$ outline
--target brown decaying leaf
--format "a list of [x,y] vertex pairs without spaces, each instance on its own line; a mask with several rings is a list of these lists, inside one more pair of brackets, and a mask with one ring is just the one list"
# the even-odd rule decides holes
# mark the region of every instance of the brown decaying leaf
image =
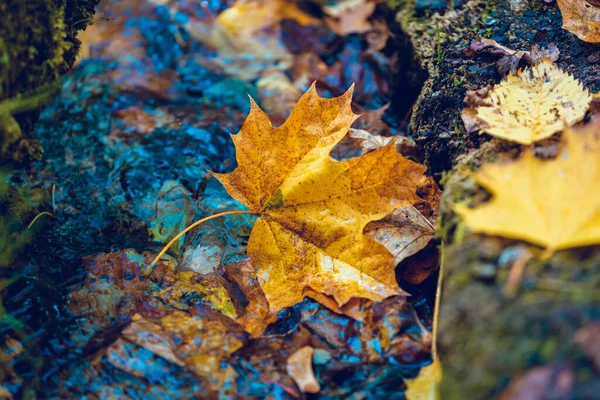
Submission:
[[592,5],[591,3],[584,0],[558,0],[558,4],[562,14],[563,20],[563,28],[571,32],[584,41],[594,43],[600,43],[600,7]]
[[476,90],[467,90],[465,97],[464,102],[467,107],[461,112],[461,117],[467,133],[471,133],[479,131],[490,126],[485,122],[477,117],[477,107],[482,106],[492,106],[486,99],[492,88],[491,86],[486,86]]
[[320,386],[315,377],[312,367],[312,357],[315,349],[309,346],[305,346],[296,351],[296,352],[288,357],[286,370],[289,375],[294,380],[301,392],[306,393],[318,393],[320,390]]
[[323,10],[327,16],[325,20],[330,29],[338,35],[343,36],[353,33],[362,33],[370,30],[371,25],[368,19],[373,13],[375,9],[377,0],[346,0],[340,1],[333,5],[324,6]]
[[550,43],[547,48],[541,48],[538,44],[533,44],[530,51],[514,50],[500,44],[495,40],[479,37],[470,45],[467,55],[471,52],[478,52],[485,51],[501,57],[496,63],[496,67],[502,75],[509,73],[515,73],[518,69],[519,65],[522,59],[527,65],[532,65],[540,61],[545,58],[549,59],[553,62],[557,61],[560,55],[558,47],[554,44]]
[[277,313],[271,312],[268,302],[262,289],[259,284],[255,270],[250,260],[246,260],[225,265],[225,270],[227,278],[235,283],[240,290],[244,297],[243,301],[246,304],[240,312],[241,316],[236,321],[253,337],[258,337],[265,329],[270,324],[276,321],[277,317]]
[[161,326],[145,319],[138,314],[133,316],[133,322],[122,331],[123,338],[146,349],[172,363],[183,367],[185,364],[175,353],[174,349],[176,347],[171,338],[166,335]]
[[408,206],[420,200],[414,192],[425,168],[399,156],[393,147],[389,146],[360,157],[341,162],[333,160],[329,155],[332,148],[341,140],[357,116],[350,109],[352,90],[335,99],[321,99],[313,86],[299,101],[288,120],[279,128],[272,128],[269,119],[253,101],[251,111],[239,134],[233,136],[239,167],[230,174],[215,174],[232,196],[260,215],[254,226],[249,240],[247,252],[257,264],[257,276],[272,310],[276,311],[295,304],[304,298],[308,289],[334,298],[340,307],[356,296],[377,300],[401,293],[395,280],[393,257],[385,247],[362,233],[368,222],[382,218],[397,208]]
[[371,222],[365,227],[365,234],[385,246],[394,256],[394,263],[397,264],[425,247],[431,240],[434,236],[436,231],[434,226],[415,207],[411,206],[406,208],[396,209],[391,214],[380,220]]
[[512,380],[508,388],[500,394],[499,400],[538,400],[571,398],[571,394],[572,388],[575,382],[575,374],[569,367],[548,365],[534,368],[522,375]]
[[178,125],[175,117],[169,113],[167,109],[159,107],[154,110],[151,114],[146,112],[142,107],[135,105],[122,110],[116,111],[110,115],[116,121],[122,122],[126,129],[124,129],[116,123],[112,124],[109,138],[113,141],[119,139],[129,139],[139,137],[149,136],[155,128],[177,129]]
[[574,340],[574,342],[578,344],[588,359],[590,359],[594,364],[596,370],[600,372],[600,322],[598,321],[588,323],[577,331]]

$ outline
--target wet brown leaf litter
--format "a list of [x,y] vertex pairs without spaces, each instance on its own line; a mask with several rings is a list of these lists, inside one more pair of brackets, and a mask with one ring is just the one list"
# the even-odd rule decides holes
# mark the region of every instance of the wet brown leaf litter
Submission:
[[[0,42],[0,146],[3,159],[22,162],[2,165],[0,187],[0,275],[0,398],[405,399],[588,399],[600,381],[597,332],[600,303],[600,196],[597,186],[600,170],[600,52],[595,44],[600,36],[596,0],[545,2],[502,0],[415,1],[353,0],[318,1],[244,0],[202,1],[173,0],[93,1],[50,8],[48,33],[35,25],[28,49],[20,41]],[[22,19],[48,2],[38,0],[0,10]],[[40,63],[43,73],[30,73]]]

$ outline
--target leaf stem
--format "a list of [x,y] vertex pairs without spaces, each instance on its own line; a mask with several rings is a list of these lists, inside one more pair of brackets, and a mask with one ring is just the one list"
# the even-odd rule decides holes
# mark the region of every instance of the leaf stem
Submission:
[[438,274],[438,279],[436,289],[432,327],[432,354],[434,358],[437,358],[437,341],[439,318],[440,308],[441,302],[442,288],[444,269],[444,258],[445,248],[443,243],[442,245],[441,258],[440,262],[440,266]]
[[45,211],[37,214],[27,227],[27,229],[31,229],[31,228],[38,219],[39,218],[44,215],[47,215],[51,217],[53,217],[55,216],[51,213],[47,211]]
[[226,211],[220,213],[214,214],[196,221],[179,233],[165,245],[152,262],[146,269],[146,274],[149,274],[153,269],[153,268],[160,259],[176,241],[188,232],[194,228],[210,220],[221,217],[229,215],[257,215],[257,213],[253,211]]

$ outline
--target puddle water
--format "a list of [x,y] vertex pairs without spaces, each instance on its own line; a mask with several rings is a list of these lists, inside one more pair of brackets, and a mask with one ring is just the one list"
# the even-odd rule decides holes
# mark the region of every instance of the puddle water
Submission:
[[[233,216],[208,223],[172,247],[173,265],[188,275],[166,271],[166,263],[148,278],[141,269],[174,233],[201,217],[231,209],[242,209],[207,172],[230,172],[235,166],[235,152],[230,136],[239,130],[249,110],[249,93],[278,126],[285,120],[294,104],[315,80],[321,97],[339,96],[355,82],[354,109],[365,114],[355,126],[375,134],[404,135],[407,112],[417,95],[421,82],[407,82],[410,52],[392,23],[394,14],[380,6],[366,21],[368,31],[347,33],[316,7],[272,0],[252,10],[234,9],[231,1],[137,0],[102,2],[96,23],[78,37],[83,41],[81,60],[64,78],[62,93],[44,111],[34,133],[44,148],[44,158],[25,171],[15,171],[8,179],[13,185],[42,194],[49,214],[35,222],[35,235],[26,248],[25,261],[0,281],[2,297],[0,336],[0,388],[14,397],[173,398],[236,398],[238,393],[250,398],[294,399],[303,396],[286,372],[286,358],[305,344],[319,349],[313,370],[321,385],[320,398],[402,398],[402,379],[416,376],[419,367],[429,362],[428,333],[416,318],[428,319],[431,298],[416,294],[410,302],[399,295],[372,306],[364,302],[357,305],[362,321],[338,314],[310,299],[282,312],[261,338],[253,339],[229,318],[239,314],[244,300],[239,288],[245,273],[242,267],[222,267],[243,259],[254,216]],[[356,155],[341,146],[338,155]]]

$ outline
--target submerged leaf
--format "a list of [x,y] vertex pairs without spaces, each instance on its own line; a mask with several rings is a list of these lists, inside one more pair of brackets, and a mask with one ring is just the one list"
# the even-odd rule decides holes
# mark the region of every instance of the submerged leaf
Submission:
[[215,309],[220,311],[226,316],[233,318],[237,317],[236,311],[227,291],[216,274],[210,274],[204,275],[189,271],[183,271],[176,274],[175,281],[172,285],[160,291],[155,295],[171,306],[180,309],[187,310],[191,305],[201,302],[208,302]]
[[[189,369],[206,382],[212,389],[217,390],[234,380],[237,375],[231,366],[224,363],[227,357],[243,346],[243,334],[239,331],[232,330],[232,327],[217,319],[195,317],[180,311],[174,311],[168,315],[156,321],[147,320],[139,315],[135,315],[131,324],[122,331],[123,338],[112,344],[111,352],[123,353],[124,346],[124,340],[146,349],[154,354],[163,358],[171,363]],[[132,373],[140,375],[139,371],[128,366],[131,362],[128,354],[120,354],[118,358],[112,357],[113,363],[118,367]]]
[[385,247],[362,233],[369,222],[383,218],[396,208],[408,206],[420,200],[415,192],[425,167],[400,156],[391,144],[361,157],[339,162],[330,157],[331,150],[342,138],[357,117],[350,108],[352,90],[335,99],[319,98],[314,86],[301,98],[288,119],[281,127],[273,128],[267,115],[252,101],[250,113],[239,134],[233,137],[237,152],[238,168],[229,174],[214,174],[233,197],[260,215],[251,233],[247,251],[256,263],[258,279],[272,310],[279,310],[302,301],[308,289],[334,298],[339,307],[356,297],[378,300],[401,293],[395,278],[393,257]]
[[544,61],[534,66],[510,75],[498,85],[482,100],[482,104],[474,110],[469,108],[465,109],[463,113],[463,120],[469,121],[468,131],[478,124],[472,122],[474,116],[484,124],[481,128],[481,133],[486,133],[507,140],[523,144],[530,144],[547,138],[567,127],[579,122],[583,119],[592,99],[589,91],[583,87],[580,82],[554,65],[546,58]]
[[600,121],[577,131],[565,130],[563,149],[555,159],[546,161],[538,159],[530,152],[526,152],[517,161],[507,164],[485,164],[476,176],[477,182],[493,194],[492,200],[473,209],[460,205],[456,205],[456,210],[461,216],[468,227],[477,232],[524,240],[554,250],[590,245],[600,243],[600,186],[598,182],[600,178]]

